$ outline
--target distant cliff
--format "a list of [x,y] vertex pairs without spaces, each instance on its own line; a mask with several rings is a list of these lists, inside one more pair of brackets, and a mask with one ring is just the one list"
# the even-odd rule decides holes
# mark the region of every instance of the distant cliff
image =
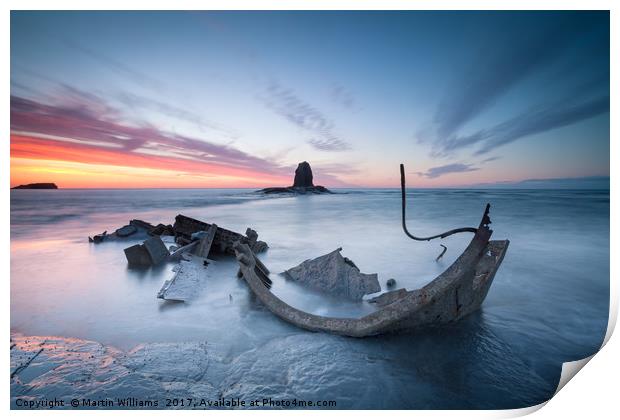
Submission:
[[58,189],[57,185],[53,183],[34,183],[30,184],[21,185],[11,188],[14,189]]
[[313,175],[312,170],[308,162],[305,161],[298,164],[295,174],[293,185],[289,187],[269,187],[258,191],[266,194],[277,193],[287,193],[302,194],[311,193],[315,194],[328,193],[332,192],[323,186],[315,186],[313,183]]

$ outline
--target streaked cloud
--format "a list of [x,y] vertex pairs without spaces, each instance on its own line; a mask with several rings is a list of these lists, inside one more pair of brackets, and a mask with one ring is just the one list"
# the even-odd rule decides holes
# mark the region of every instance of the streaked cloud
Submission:
[[457,173],[472,172],[481,169],[470,164],[458,163],[453,163],[440,166],[430,168],[423,172],[416,172],[418,176],[424,177],[430,179],[437,178],[447,174],[453,173]]
[[356,108],[356,104],[355,99],[352,93],[342,85],[336,84],[332,86],[330,91],[330,95],[333,102],[348,110],[352,110]]
[[288,88],[283,86],[278,82],[272,81],[263,94],[259,95],[259,99],[270,109],[290,122],[300,128],[309,132],[313,137],[308,140],[308,144],[319,150],[326,151],[342,151],[351,149],[351,145],[345,140],[334,134],[334,123],[318,109],[308,103],[296,94],[294,90]]
[[490,162],[501,159],[501,156],[493,156],[491,157],[483,159],[480,163],[482,163],[481,164]]
[[109,69],[126,78],[139,86],[152,90],[161,91],[165,89],[165,83],[150,76],[142,72],[136,70],[120,61],[85,46],[73,40],[65,39],[62,41],[65,46],[81,53],[95,60]]
[[223,135],[232,139],[237,139],[240,135],[238,131],[209,120],[203,116],[191,111],[175,106],[171,104],[143,96],[128,92],[121,92],[115,97],[118,101],[131,108],[139,108],[151,110],[176,119],[194,124],[204,131],[209,130],[215,131]]
[[[448,137],[466,123],[494,104],[505,93],[521,81],[550,63],[593,24],[592,20],[579,18],[580,31],[575,31],[575,21],[573,16],[566,14],[544,25],[533,26],[516,37],[511,33],[496,32],[493,39],[488,39],[488,45],[481,45],[475,60],[459,74],[441,101],[435,113],[434,120],[438,138]],[[505,41],[505,48],[497,48],[498,43],[501,39]]]
[[315,148],[320,150],[327,151],[341,151],[350,150],[351,146],[347,143],[334,136],[326,136],[322,138],[313,138],[306,141]]
[[[292,169],[262,158],[251,155],[228,145],[219,144],[205,140],[163,132],[152,125],[137,125],[128,123],[119,112],[97,96],[74,90],[73,95],[67,95],[52,104],[11,96],[11,132],[17,134],[12,140],[12,156],[44,158],[48,152],[59,158],[74,158],[82,162],[104,159],[106,164],[132,159],[137,163],[146,167],[161,165],[172,168],[176,165],[180,171],[192,166],[197,171],[207,172],[216,168],[222,172],[284,179],[290,177]],[[29,135],[20,136],[21,132]]]
[[[516,37],[512,31],[494,31],[495,36],[481,45],[474,59],[459,72],[435,110],[433,122],[418,132],[419,142],[431,144],[431,156],[436,157],[454,156],[456,151],[478,155],[489,153],[501,146],[531,135],[538,134],[585,120],[609,111],[609,74],[604,64],[607,51],[602,47],[600,55],[593,58],[602,61],[596,71],[583,70],[588,67],[579,60],[574,61],[574,51],[585,47],[580,43],[585,38],[605,41],[605,31],[595,23],[600,22],[600,14],[584,14],[566,12],[558,15],[553,20],[546,20],[545,14],[537,15],[544,24],[536,24]],[[486,120],[495,122],[472,132],[467,132],[466,125],[498,104],[508,92],[523,89],[523,84],[530,78],[538,77],[546,71],[556,75],[548,82],[556,86],[540,86],[549,94],[528,103],[521,109],[513,108],[503,121],[498,115]],[[524,90],[524,98],[533,94]],[[572,67],[575,72],[567,72],[566,67]],[[559,65],[562,70],[549,70]],[[481,125],[478,119],[475,124]],[[580,29],[575,31],[577,24]]]
[[442,144],[442,151],[447,152],[471,146],[478,146],[475,155],[486,154],[501,146],[527,136],[541,133],[575,123],[604,113],[609,112],[609,96],[605,96],[575,103],[556,103],[546,106],[542,106],[528,110],[514,117],[489,128],[478,131],[470,135],[453,137]]

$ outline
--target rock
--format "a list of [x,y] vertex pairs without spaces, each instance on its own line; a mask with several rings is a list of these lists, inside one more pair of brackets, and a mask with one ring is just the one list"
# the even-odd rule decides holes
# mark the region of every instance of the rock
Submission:
[[21,185],[11,188],[12,189],[58,189],[57,185],[53,183],[30,183],[32,184],[27,184]]
[[361,300],[364,295],[382,290],[378,281],[377,274],[363,274],[349,259],[345,259],[339,252],[343,249],[339,248],[334,251],[325,255],[311,260],[307,260],[299,265],[284,272],[286,277],[312,289],[338,296],[354,300]]
[[132,246],[125,249],[124,250],[127,260],[130,265],[139,266],[148,266],[152,264],[152,261],[148,252],[144,246],[140,244],[137,244]]
[[313,177],[312,170],[308,162],[304,161],[304,162],[299,163],[297,168],[295,171],[295,175],[294,179],[293,188],[305,188],[314,186],[313,181]]
[[313,181],[313,174],[309,163],[305,161],[300,163],[299,163],[295,173],[293,185],[289,187],[273,187],[265,188],[258,191],[267,194],[281,193],[292,194],[312,194],[333,193],[323,186],[314,186]]
[[395,287],[396,283],[395,279],[391,278],[387,280],[386,285],[389,288]]
[[158,237],[154,237],[145,241],[143,244],[149,254],[153,264],[156,265],[164,261],[168,258],[170,254],[168,250],[162,240]]
[[126,225],[116,230],[115,232],[118,237],[127,237],[137,232],[137,228],[135,226],[131,225]]
[[270,187],[257,191],[266,194],[291,194],[295,195],[316,194],[333,194],[333,192],[326,188],[322,186],[316,186],[312,187]]
[[[196,400],[203,398],[216,401],[222,393],[207,382],[213,379],[208,370],[215,361],[206,342],[156,343],[141,344],[127,352],[100,343],[75,338],[22,336],[11,332],[12,346],[10,352],[11,374],[10,383],[11,409],[24,411],[23,403],[32,401],[43,405],[31,408],[48,409],[52,407],[43,404],[58,399],[66,403],[53,409],[73,410],[68,401],[74,398],[94,400],[115,400],[114,409],[122,408],[145,409],[165,408],[166,399],[178,394]],[[116,401],[125,400],[125,407],[120,407]],[[25,362],[38,353],[26,367]],[[97,408],[108,409],[113,407],[102,406]],[[16,372],[19,366],[25,367]]]

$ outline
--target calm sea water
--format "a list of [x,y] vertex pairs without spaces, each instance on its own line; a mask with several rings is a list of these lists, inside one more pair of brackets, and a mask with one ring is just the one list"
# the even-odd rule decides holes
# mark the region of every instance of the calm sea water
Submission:
[[[282,322],[253,300],[244,282],[236,278],[235,259],[222,257],[209,266],[204,284],[193,301],[182,304],[170,304],[155,298],[163,282],[172,276],[172,264],[145,270],[129,269],[122,250],[139,239],[90,245],[87,236],[122,226],[135,217],[155,223],[172,223],[178,212],[242,232],[252,226],[271,247],[262,259],[273,272],[274,292],[294,306],[322,315],[358,316],[371,310],[367,304],[342,304],[292,285],[275,273],[340,247],[366,273],[378,273],[383,288],[387,279],[395,278],[399,287],[414,288],[422,286],[444,270],[464,250],[472,235],[460,234],[440,241],[415,242],[405,237],[400,226],[400,194],[398,190],[341,190],[347,194],[266,198],[247,190],[79,190],[11,191],[11,328],[24,334],[69,336],[94,340],[126,349],[142,342],[207,340],[227,368],[211,372],[210,382],[220,387],[225,397],[336,400],[340,408],[515,408],[536,404],[550,398],[556,387],[563,362],[583,358],[598,350],[606,332],[609,305],[609,191],[584,190],[426,190],[409,192],[409,230],[427,236],[460,226],[477,226],[485,204],[490,201],[495,239],[511,239],[509,250],[481,310],[450,326],[413,333],[358,339],[306,332]],[[444,243],[449,248],[441,262],[434,262]]]

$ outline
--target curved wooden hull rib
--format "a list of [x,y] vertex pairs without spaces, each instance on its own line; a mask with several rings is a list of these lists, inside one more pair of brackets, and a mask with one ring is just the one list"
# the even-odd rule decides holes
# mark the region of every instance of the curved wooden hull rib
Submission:
[[380,305],[379,310],[360,318],[343,318],[319,316],[302,311],[291,306],[274,295],[261,279],[256,258],[248,246],[242,243],[236,243],[234,247],[241,273],[251,289],[265,306],[278,317],[301,328],[313,331],[319,331],[354,337],[365,337],[393,331],[413,329],[418,327],[448,323],[457,320],[478,309],[485,298],[495,275],[505,255],[509,240],[489,240],[492,232],[489,228],[488,205],[481,223],[469,245],[453,264],[435,279],[420,289],[409,291],[403,289],[382,295],[376,300]]

